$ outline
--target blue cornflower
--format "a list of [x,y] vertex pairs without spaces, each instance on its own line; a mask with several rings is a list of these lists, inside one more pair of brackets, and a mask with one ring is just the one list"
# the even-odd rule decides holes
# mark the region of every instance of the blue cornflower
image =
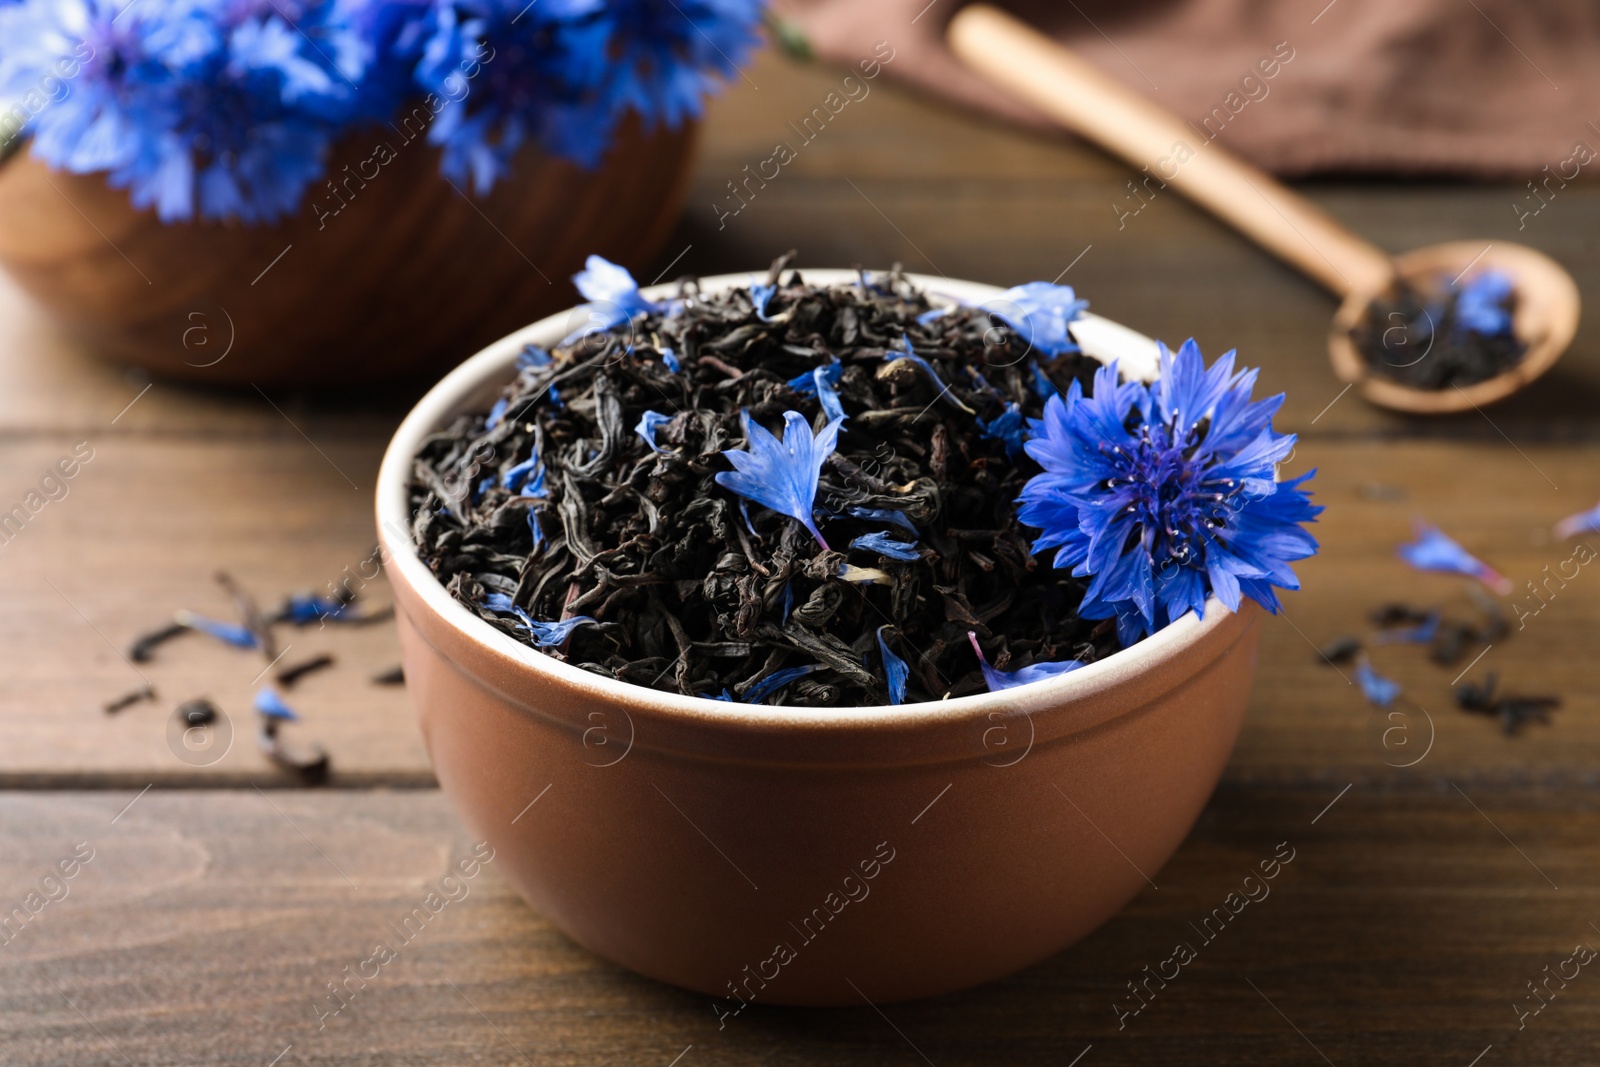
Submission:
[[1363,661],[1354,669],[1354,677],[1367,700],[1375,706],[1386,708],[1393,704],[1401,692],[1401,685],[1377,674],[1368,662]]
[[812,534],[825,551],[829,547],[814,522],[813,513],[821,468],[827,457],[834,452],[842,419],[835,418],[813,436],[809,422],[797,411],[784,412],[785,430],[781,441],[742,410],[741,421],[747,440],[747,450],[726,450],[722,453],[736,467],[734,471],[716,473],[717,483],[748,499],[796,519]]
[[1591,509],[1574,514],[1563,519],[1554,526],[1553,535],[1558,540],[1565,540],[1582,533],[1593,532],[1600,532],[1600,504]]
[[671,454],[671,450],[656,443],[655,436],[656,432],[659,427],[671,421],[671,417],[652,410],[646,410],[635,428],[636,433],[652,451],[664,454]]
[[760,40],[758,33],[765,5],[761,0],[609,0],[596,6],[604,40],[596,55],[595,72],[599,98],[615,117],[632,110],[640,116],[647,131],[659,127],[674,128],[702,113],[704,99],[726,79],[732,79]]
[[904,702],[909,674],[908,664],[889,649],[884,639],[884,631],[888,626],[880,626],[876,632],[876,639],[884,669],[885,679],[891,705],[899,705]]
[[1073,288],[1040,281],[1016,286],[980,306],[1009,326],[1032,348],[1053,357],[1080,351],[1070,334],[1068,324],[1081,315],[1088,306],[1087,300],[1076,299]]
[[571,278],[588,303],[583,307],[588,313],[588,322],[562,340],[557,347],[564,347],[585,336],[628,323],[639,314],[663,311],[662,306],[643,297],[636,282],[628,270],[597,255],[589,255],[584,269]]
[[776,671],[759,681],[746,692],[743,703],[757,704],[770,695],[789,683],[807,675],[819,668],[813,664]]
[[269,686],[258,690],[254,696],[253,705],[255,710],[269,720],[286,721],[298,721],[300,717],[283,699],[276,689]]
[[1055,677],[1084,666],[1083,661],[1073,660],[1035,663],[1013,671],[1001,671],[989,665],[978,642],[975,632],[968,631],[969,640],[978,658],[987,685],[991,693]]
[[835,387],[842,378],[843,365],[836,357],[830,357],[828,363],[788,380],[787,385],[794,391],[803,395],[817,397],[826,418],[833,420],[846,418]]
[[539,521],[536,509],[530,508],[527,513],[527,521],[533,541],[533,548],[536,552],[545,545],[546,539]]
[[153,207],[162,220],[237,218],[248,223],[273,221],[296,211],[308,186],[323,176],[328,149],[355,108],[362,50],[349,19],[350,5],[328,1],[293,4],[295,22],[275,4],[217,0],[188,0],[130,5],[116,0],[27,0],[0,8],[0,39],[7,43],[0,61],[0,98],[14,99],[35,91],[43,78],[60,76],[59,62],[68,61],[77,72],[66,95],[30,115],[34,154],[45,163],[76,173],[105,172],[112,186],[128,189],[135,208]]
[[1023,453],[1024,445],[1028,436],[1028,427],[1022,415],[1019,405],[1014,402],[1007,405],[1003,413],[988,421],[978,418],[976,422],[983,436],[1003,442],[1008,458],[1015,459]]
[[1438,528],[1418,520],[1414,527],[1416,539],[1397,548],[1399,557],[1418,570],[1455,573],[1475,578],[1502,595],[1510,594],[1512,587],[1510,581],[1470,553]]
[[909,562],[919,559],[920,554],[915,541],[909,543],[897,540],[882,532],[873,532],[856,537],[850,543],[850,547],[874,552],[894,560]]
[[953,306],[947,305],[931,309],[916,316],[915,321],[918,325],[927,326],[955,310]]
[[216,620],[185,610],[176,613],[175,620],[178,624],[208,635],[236,648],[248,650],[258,648],[258,642],[255,633],[247,627]]
[[672,373],[679,373],[681,369],[681,365],[680,361],[672,348],[668,347],[660,350],[661,355],[663,362]]
[[884,359],[891,362],[900,359],[908,359],[925,372],[939,389],[939,396],[948,400],[956,406],[969,414],[976,414],[971,408],[954,395],[928,360],[916,353],[907,334],[902,334],[903,352],[892,350],[886,351]]
[[1275,612],[1279,605],[1271,586],[1299,587],[1289,563],[1316,553],[1316,541],[1300,526],[1321,512],[1298,487],[1315,472],[1279,484],[1274,467],[1290,453],[1295,437],[1274,433],[1270,420],[1284,398],[1251,401],[1256,370],[1235,371],[1232,351],[1207,369],[1192,339],[1175,355],[1161,346],[1161,372],[1154,384],[1119,383],[1115,365],[1097,371],[1092,398],[1074,380],[1065,396],[1052,396],[1025,449],[1045,470],[1028,481],[1019,499],[1019,520],[1043,531],[1033,549],[1058,548],[1054,563],[1090,580],[1080,612],[1085,619],[1116,618],[1120,640],[1128,645],[1192,610],[1202,615],[1208,594],[1215,594],[1227,610],[1237,610],[1243,594]]
[[915,537],[920,533],[914,523],[901,511],[890,509],[879,509],[860,507],[850,507],[846,513],[852,517],[868,520],[886,522],[900,527],[906,530]]
[[1461,286],[1456,309],[1456,322],[1459,327],[1490,337],[1506,335],[1512,332],[1512,317],[1510,305],[1514,291],[1514,282],[1508,275],[1496,270],[1486,270],[1469,279]]
[[486,417],[485,428],[491,430],[498,426],[504,418],[509,405],[509,399],[502,396],[495,401]]

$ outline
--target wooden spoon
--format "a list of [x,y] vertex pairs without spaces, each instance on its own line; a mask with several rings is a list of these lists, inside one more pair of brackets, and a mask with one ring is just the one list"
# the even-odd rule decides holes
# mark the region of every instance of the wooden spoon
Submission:
[[[1150,101],[1120,85],[1033,28],[990,6],[965,7],[951,22],[948,33],[953,52],[976,71],[1062,122],[1066,127],[1155,177],[1155,188],[1171,186],[1343,298],[1329,335],[1330,358],[1337,376],[1354,384],[1372,403],[1407,412],[1432,414],[1467,410],[1501,400],[1549,369],[1565,350],[1575,334],[1581,304],[1577,288],[1567,271],[1541,252],[1508,242],[1468,241],[1432,245],[1392,258],[1262,171],[1234,157]],[[1513,280],[1516,296],[1513,330],[1527,348],[1517,365],[1495,377],[1469,386],[1432,390],[1412,388],[1372,373],[1350,339],[1350,331],[1363,317],[1372,299],[1401,278],[1425,292],[1484,268],[1501,271]]]

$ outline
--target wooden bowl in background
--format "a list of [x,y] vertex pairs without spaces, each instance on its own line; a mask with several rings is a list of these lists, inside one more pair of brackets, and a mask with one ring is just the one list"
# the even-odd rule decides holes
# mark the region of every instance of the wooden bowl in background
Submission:
[[[335,152],[328,175],[345,182],[344,207],[324,183],[311,188],[299,214],[272,227],[209,222],[162,224],[152,210],[138,211],[102,178],[54,171],[24,153],[0,167],[0,264],[63,325],[102,357],[172,377],[213,384],[306,387],[360,384],[437,373],[518,326],[575,302],[569,277],[591,252],[636,268],[652,258],[675,223],[686,195],[697,128],[646,134],[630,119],[600,168],[591,172],[528,148],[486,199],[470,199],[439,174],[437,148],[381,131],[353,134]],[[387,164],[372,162],[380,140],[395,149]]]

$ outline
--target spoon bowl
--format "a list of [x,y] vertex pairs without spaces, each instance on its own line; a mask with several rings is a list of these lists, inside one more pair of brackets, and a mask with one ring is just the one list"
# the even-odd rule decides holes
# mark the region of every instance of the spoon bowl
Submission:
[[[1394,257],[1395,277],[1423,291],[1438,287],[1439,281],[1459,281],[1469,274],[1491,269],[1511,277],[1517,298],[1512,330],[1525,347],[1523,357],[1511,368],[1491,378],[1470,385],[1434,390],[1409,387],[1375,372],[1354,344],[1351,332],[1360,324],[1377,290],[1351,291],[1336,313],[1329,336],[1329,356],[1338,378],[1356,385],[1367,400],[1387,408],[1418,414],[1441,414],[1478,409],[1508,397],[1555,365],[1576,334],[1580,308],[1579,292],[1569,273],[1546,255],[1528,247],[1507,242],[1455,241],[1428,246]],[[1426,349],[1412,361],[1427,358]]]
[[[1575,334],[1581,299],[1568,272],[1542,253],[1512,243],[1456,242],[1433,245],[1397,256],[1377,247],[1271,176],[1211,143],[1200,152],[1188,146],[1195,134],[1185,123],[1009,14],[980,3],[963,8],[949,23],[949,42],[956,55],[977,72],[1061,122],[1067,128],[1137,167],[1156,168],[1158,178],[1327,288],[1342,300],[1330,334],[1330,357],[1336,374],[1376,405],[1417,415],[1459,412],[1502,400],[1545,372],[1560,357]],[[1521,360],[1507,371],[1475,385],[1432,390],[1410,387],[1372,373],[1349,336],[1372,300],[1400,278],[1428,288],[1486,267],[1500,270],[1512,279],[1516,296],[1513,330],[1527,348]]]

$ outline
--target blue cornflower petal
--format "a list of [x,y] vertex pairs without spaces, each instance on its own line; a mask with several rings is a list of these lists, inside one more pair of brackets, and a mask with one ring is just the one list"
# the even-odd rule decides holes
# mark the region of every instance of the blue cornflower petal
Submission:
[[790,388],[803,395],[818,397],[825,416],[830,420],[846,418],[835,388],[842,377],[843,365],[836,357],[830,357],[828,364],[790,379],[787,383]]
[[1600,504],[1592,509],[1569,516],[1556,524],[1553,533],[1556,540],[1565,540],[1582,533],[1593,532],[1600,532]]
[[1054,384],[1044,373],[1037,363],[1030,363],[1032,374],[1032,385],[1035,392],[1041,399],[1048,400],[1060,393]]
[[253,703],[254,709],[268,719],[282,721],[298,721],[300,717],[283,699],[273,687],[264,687],[256,692]]
[[1399,546],[1398,555],[1407,563],[1419,570],[1461,574],[1477,579],[1490,588],[1503,595],[1510,594],[1512,587],[1510,581],[1472,555],[1438,528],[1418,520],[1415,526],[1416,540]]
[[920,325],[927,326],[953,311],[954,306],[943,306],[931,309],[916,316],[915,322]]
[[554,362],[552,355],[542,347],[531,343],[524,346],[523,351],[518,355],[515,365],[517,370],[549,366]]
[[655,440],[655,433],[660,426],[671,421],[671,417],[652,410],[646,410],[635,428],[636,433],[652,451],[664,454],[671,454],[671,450],[657,444]]
[[1488,337],[1503,336],[1512,332],[1512,314],[1509,306],[1514,292],[1514,282],[1508,275],[1496,270],[1486,270],[1469,279],[1461,286],[1456,309],[1456,322],[1461,327]]
[[987,422],[979,417],[976,421],[983,436],[1003,442],[1008,458],[1015,459],[1023,454],[1023,447],[1028,435],[1028,427],[1021,412],[1019,405],[1013,402],[1008,405],[1002,414]]
[[561,341],[557,347],[563,348],[592,333],[608,330],[631,321],[636,315],[663,310],[662,306],[643,297],[636,282],[626,268],[592,254],[586,261],[586,268],[571,279],[588,302],[584,307],[588,314],[588,321]]
[[757,704],[774,692],[793,681],[805,676],[818,669],[817,664],[777,670],[751,687],[744,696],[743,703]]
[[915,352],[908,334],[902,334],[902,341],[906,351],[902,352],[892,350],[886,351],[884,359],[891,362],[898,359],[909,359],[926,373],[939,390],[939,395],[970,415],[976,413],[952,393],[929,361]]
[[1312,475],[1276,482],[1276,468],[1293,447],[1294,436],[1274,433],[1270,422],[1282,399],[1250,400],[1255,372],[1234,370],[1232,352],[1207,369],[1197,346],[1190,341],[1174,354],[1161,345],[1161,372],[1154,384],[1120,383],[1115,365],[1100,367],[1088,396],[1076,380],[1046,401],[1043,418],[1029,421],[1023,450],[1044,468],[1026,484],[1019,498],[1018,519],[1041,531],[1033,550],[1055,549],[1055,565],[1090,580],[1079,612],[1086,619],[1115,619],[1121,641],[1128,644],[1190,612],[1202,613],[1209,594],[1234,611],[1246,596],[1276,612],[1279,603],[1271,587],[1296,588],[1291,562],[1316,554],[1316,541],[1300,527],[1320,512],[1299,487]]
[[1355,681],[1359,684],[1366,699],[1375,706],[1388,708],[1400,694],[1402,688],[1398,683],[1377,674],[1367,662],[1360,662],[1354,670]]
[[187,611],[179,611],[174,618],[178,624],[208,635],[236,648],[249,650],[259,647],[256,635],[247,627],[216,620]]
[[873,532],[859,536],[850,542],[850,548],[872,551],[889,558],[900,561],[910,562],[921,558],[915,541],[909,543],[896,540],[883,532]]
[[1006,323],[1031,347],[1052,357],[1079,351],[1069,332],[1068,324],[1081,315],[1088,306],[1087,300],[1077,299],[1071,287],[1042,282],[1033,282],[1014,287],[980,306]]
[[661,354],[663,362],[673,374],[681,372],[681,364],[675,352],[670,347],[661,349]]
[[1000,671],[989,665],[978,643],[975,632],[969,631],[968,636],[979,661],[987,685],[991,693],[1059,676],[1084,666],[1083,661],[1073,660],[1035,663],[1014,671]]
[[792,613],[795,599],[794,591],[792,582],[786,582],[784,586],[784,594],[781,618],[781,624],[786,625]]
[[778,288],[775,284],[751,285],[749,291],[753,307],[758,318],[764,321],[771,321],[767,313],[768,307]]
[[548,492],[546,485],[546,471],[540,458],[536,455],[509,468],[501,475],[500,484],[505,488],[522,496],[541,497],[546,496]]
[[834,452],[842,420],[836,418],[813,436],[809,422],[799,412],[785,411],[785,432],[781,441],[760,424],[751,420],[747,411],[741,411],[741,422],[747,438],[747,450],[726,450],[722,453],[736,467],[734,471],[717,473],[714,478],[719,484],[743,497],[796,519],[812,534],[825,551],[828,547],[814,521],[813,513],[822,464]]
[[592,617],[578,616],[557,622],[543,622],[529,619],[524,615],[524,624],[534,639],[535,643],[541,647],[557,646],[564,644],[574,630],[580,626],[597,622]]
[[546,395],[549,402],[556,410],[564,410],[566,406],[563,398],[562,398],[558,389],[553,383],[546,388]]
[[344,616],[349,611],[349,604],[343,601],[313,594],[300,594],[289,597],[285,602],[279,614],[281,621],[297,626],[304,626],[326,619],[336,619]]
[[509,405],[509,400],[505,397],[501,397],[494,402],[486,418],[485,428],[491,430],[498,426],[504,417]]
[[876,632],[876,638],[883,664],[889,697],[891,705],[901,705],[905,700],[909,669],[907,663],[890,650],[884,640],[884,631],[888,626],[880,626]]
[[901,511],[890,509],[877,509],[861,507],[850,507],[846,512],[849,516],[866,520],[887,522],[900,527],[911,533],[914,537],[919,535],[919,531],[913,522]]

